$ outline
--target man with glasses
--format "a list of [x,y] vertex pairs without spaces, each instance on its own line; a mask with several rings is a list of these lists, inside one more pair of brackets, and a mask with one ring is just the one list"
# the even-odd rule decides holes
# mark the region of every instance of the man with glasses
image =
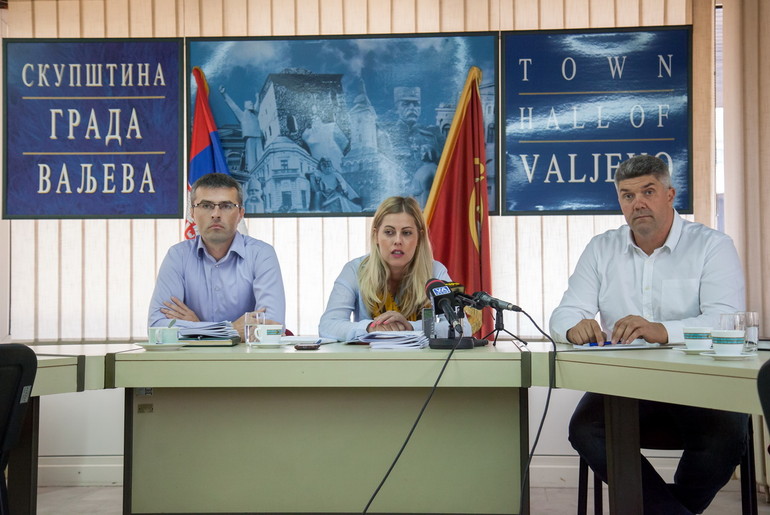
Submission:
[[285,296],[280,267],[273,246],[236,231],[244,215],[243,192],[240,184],[228,174],[212,173],[203,176],[193,184],[191,194],[192,215],[199,235],[194,239],[181,242],[170,248],[160,268],[149,310],[148,326],[164,326],[174,319],[176,327],[194,327],[203,323],[230,321],[243,338],[243,316],[245,312],[265,307],[268,323],[281,324],[285,321]]

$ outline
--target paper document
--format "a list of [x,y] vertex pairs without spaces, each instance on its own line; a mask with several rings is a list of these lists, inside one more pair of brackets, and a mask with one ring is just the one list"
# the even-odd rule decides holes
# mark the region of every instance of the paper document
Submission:
[[368,343],[372,349],[407,349],[412,348],[416,349],[428,347],[429,341],[422,331],[381,331],[379,332],[373,332],[363,335],[358,338],[361,342]]
[[573,344],[572,346],[573,350],[584,350],[588,351],[593,350],[613,350],[636,349],[642,349],[659,348],[661,347],[659,343],[649,343],[643,340],[636,340],[631,343],[627,344],[616,343],[618,344],[612,344],[608,342],[601,346],[595,343],[589,343],[581,345]]

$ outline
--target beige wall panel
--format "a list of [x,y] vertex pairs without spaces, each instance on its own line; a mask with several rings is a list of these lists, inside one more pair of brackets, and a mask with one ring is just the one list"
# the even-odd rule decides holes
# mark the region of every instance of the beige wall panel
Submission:
[[[465,23],[467,16],[467,4],[462,0],[442,0],[440,12],[441,16],[441,31],[446,32],[466,31]],[[479,0],[479,4],[483,3],[486,0]],[[473,6],[475,9],[477,6]]]
[[37,239],[37,221],[19,220],[12,223],[10,248],[12,272],[11,291],[11,336],[15,339],[33,339],[35,335],[37,312],[36,297],[37,287],[37,249],[35,243]]
[[640,24],[640,0],[616,0],[615,4],[616,12],[615,20],[618,27],[637,26]]
[[201,21],[201,16],[199,0],[180,0],[183,12],[183,32],[180,36],[193,37],[202,36]]
[[565,28],[584,28],[590,26],[590,0],[565,0],[564,11]]
[[178,34],[178,20],[179,12],[177,0],[154,0],[153,5],[153,36],[158,37],[176,37]]
[[393,0],[391,12],[393,17],[393,22],[391,30],[395,33],[411,33],[417,31],[417,4],[419,0]]
[[364,34],[367,30],[367,25],[368,13],[367,2],[360,0],[343,0],[343,23],[344,33],[349,34]]
[[673,25],[680,25],[692,23],[692,11],[690,2],[687,0],[667,0],[665,8],[666,12],[666,24]]
[[[692,98],[693,120],[700,120],[695,124],[692,136],[693,203],[695,220],[709,226],[714,226],[715,222],[714,168],[715,156],[714,142],[715,138],[714,126],[715,106],[714,97],[715,93],[714,76],[714,10],[710,2],[701,1],[697,3],[694,12],[692,40],[692,74],[696,79],[692,80]],[[697,80],[698,77],[709,78],[708,80]]]
[[250,0],[248,4],[248,11],[247,15],[248,21],[248,31],[249,35],[258,36],[268,36],[272,34],[272,5],[270,0]]
[[523,2],[519,0],[514,2],[514,30],[534,30],[539,27],[540,19],[540,10],[538,2]]
[[612,27],[616,25],[615,6],[615,0],[590,0],[590,27]]
[[320,19],[319,2],[316,0],[295,0],[296,10],[295,34],[300,35],[316,35],[320,33]]
[[385,34],[391,31],[391,0],[367,0],[368,12],[368,27],[367,32],[373,34]]
[[662,25],[666,23],[666,14],[665,5],[668,0],[641,0],[641,14],[640,25],[647,26]]
[[129,4],[129,33],[131,37],[153,37],[153,20],[152,16],[153,8],[153,0],[132,0]]
[[[96,38],[108,36],[107,30],[108,26],[107,20],[106,9],[108,7],[112,8],[112,3],[121,4],[122,2],[118,1],[106,4],[101,0],[80,0],[80,12],[81,18],[79,24],[82,33],[82,37],[87,37]],[[123,27],[127,27],[125,15],[119,20],[115,20],[114,24]],[[120,34],[127,34],[125,32]]]
[[228,36],[245,36],[249,35],[249,29],[248,25],[249,19],[248,13],[249,7],[247,0],[223,0],[223,35]]
[[80,4],[79,0],[58,0],[58,37],[66,38],[83,36],[80,23],[81,21]]
[[502,31],[513,30],[515,26],[514,4],[512,0],[495,0],[497,3],[497,26],[495,28]]
[[326,0],[320,4],[320,34],[345,34],[343,8],[343,0]]
[[107,235],[107,272],[105,290],[107,309],[107,337],[111,339],[118,339],[131,333],[133,287],[132,289],[133,271],[132,262],[136,243],[133,229],[135,220],[109,220]]
[[273,35],[279,36],[282,35],[296,35],[296,28],[295,24],[297,15],[296,10],[296,5],[294,0],[273,0],[272,5],[272,19]]
[[440,18],[438,14],[441,8],[441,0],[417,0],[416,5],[416,31],[421,32],[438,32],[440,29]]
[[63,220],[59,223],[61,227],[60,262],[59,270],[61,286],[59,290],[61,339],[81,339],[83,329],[83,312],[85,308],[82,301],[83,291],[83,270],[82,266],[84,249],[83,230],[84,224],[89,223],[89,220]]
[[7,15],[8,29],[8,37],[31,37],[33,34],[33,7],[30,1],[11,0],[9,6]]
[[57,6],[55,2],[49,1],[44,2],[38,1],[33,3],[33,37],[57,37],[58,33],[57,12]]
[[[84,24],[87,28],[99,15],[100,10],[105,23],[99,25],[104,27],[104,35],[108,37],[127,37],[129,34],[129,9],[128,0],[112,0],[105,4],[100,0],[87,0],[89,5],[83,9],[84,19]],[[95,28],[89,30],[98,30]],[[94,19],[89,19],[94,16]]]
[[465,2],[464,10],[465,14],[465,22],[463,31],[485,31],[490,30],[490,4],[489,0],[478,0],[480,1],[471,3]]
[[60,310],[60,280],[61,268],[60,237],[59,230],[60,222],[55,220],[39,220],[37,224],[36,247],[36,255],[38,275],[36,283],[37,288],[36,295],[36,311],[38,315],[36,319],[36,334],[38,338],[49,339],[57,339],[59,332]]
[[392,0],[392,5],[391,9],[392,15],[392,22],[391,31],[395,33],[412,33],[417,30],[416,15],[416,0]]
[[200,16],[201,36],[208,36],[215,37],[224,35],[224,23],[223,0],[208,0],[200,3]]
[[540,21],[539,28],[544,30],[553,29],[562,29],[565,25],[565,12],[564,0],[541,0],[540,5]]

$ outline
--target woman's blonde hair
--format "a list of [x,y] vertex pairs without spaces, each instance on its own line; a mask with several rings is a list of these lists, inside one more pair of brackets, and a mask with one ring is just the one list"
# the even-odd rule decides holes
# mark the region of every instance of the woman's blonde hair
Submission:
[[388,294],[388,284],[390,276],[390,270],[382,258],[377,242],[377,232],[383,222],[384,217],[390,214],[406,213],[414,219],[418,236],[418,241],[414,256],[408,265],[396,295],[401,314],[408,317],[416,313],[419,319],[421,314],[417,312],[427,304],[427,298],[424,292],[425,283],[431,278],[433,267],[433,255],[424,217],[418,203],[414,198],[394,196],[386,199],[379,206],[374,216],[370,238],[370,253],[362,262],[359,269],[359,283],[362,299],[369,312],[382,311]]

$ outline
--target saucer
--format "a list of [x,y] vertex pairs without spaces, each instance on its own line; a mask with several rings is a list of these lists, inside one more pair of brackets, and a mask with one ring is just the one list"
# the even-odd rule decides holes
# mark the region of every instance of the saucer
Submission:
[[712,351],[708,351],[704,349],[696,349],[680,348],[675,349],[688,355],[697,355],[710,352],[714,352]]
[[258,343],[249,345],[248,343],[246,346],[248,348],[271,349],[280,348],[290,344],[287,342],[272,342],[268,343]]
[[184,344],[176,342],[174,343],[159,343],[155,344],[145,343],[136,343],[136,345],[140,346],[148,351],[171,351],[178,350],[184,346]]
[[708,352],[702,352],[701,355],[707,356],[719,361],[734,361],[743,360],[756,357],[757,353],[742,353],[738,355],[719,355],[712,351]]

